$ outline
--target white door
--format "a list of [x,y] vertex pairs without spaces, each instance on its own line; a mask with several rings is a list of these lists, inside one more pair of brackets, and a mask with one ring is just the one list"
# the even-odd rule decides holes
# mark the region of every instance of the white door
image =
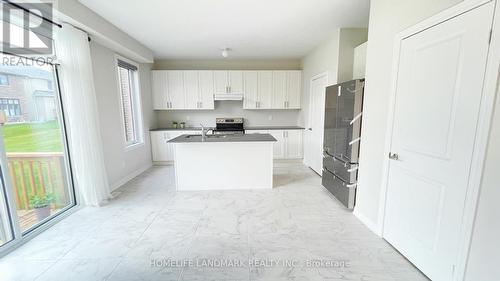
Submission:
[[289,159],[299,159],[303,157],[303,146],[302,139],[303,131],[301,130],[287,130],[286,132],[285,130],[286,142],[286,158]]
[[301,71],[288,71],[287,74],[287,108],[292,109],[300,109],[301,103]]
[[243,108],[246,109],[255,109],[257,108],[258,86],[258,76],[257,71],[245,71],[244,74],[244,93]]
[[287,73],[284,71],[273,71],[273,97],[272,108],[278,109],[282,109],[286,108],[287,77]]
[[220,94],[224,94],[228,93],[229,89],[228,72],[226,71],[214,71],[214,77],[215,89],[215,93]]
[[200,106],[199,101],[200,103],[199,96],[199,82],[198,71],[192,70],[190,71],[184,71],[184,80],[185,98],[186,102],[185,107],[187,109],[198,109]]
[[214,78],[213,71],[199,71],[200,101],[200,108],[205,109],[214,109]]
[[259,71],[258,74],[258,98],[257,105],[259,109],[268,109],[272,108],[273,81],[273,72],[271,71]]
[[241,71],[230,71],[228,72],[229,76],[229,79],[230,93],[235,94],[243,94],[243,72]]
[[322,174],[323,144],[324,121],[325,105],[325,90],[328,83],[328,76],[325,74],[314,77],[311,81],[310,88],[310,113],[308,130],[306,131],[307,141],[305,148],[306,155],[305,162],[310,168],[320,175]]
[[168,71],[168,93],[170,104],[170,108],[177,109],[181,109],[185,107],[185,95],[184,86],[183,71]]
[[151,76],[152,74],[152,83],[153,101],[153,105],[154,109],[167,109],[168,107],[167,101],[169,101],[168,95],[167,80],[167,71],[152,71]]
[[480,7],[402,40],[401,45],[391,151],[399,156],[391,158],[390,165],[383,236],[433,281],[452,280],[455,265],[457,261],[463,214],[482,92],[483,81],[488,49],[489,32],[492,20],[493,2]]

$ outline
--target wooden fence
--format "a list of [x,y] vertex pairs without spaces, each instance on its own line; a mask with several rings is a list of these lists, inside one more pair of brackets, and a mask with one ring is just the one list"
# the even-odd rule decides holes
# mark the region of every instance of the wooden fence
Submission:
[[43,152],[41,153],[7,153],[8,165],[11,180],[13,184],[16,204],[18,210],[27,210],[31,209],[29,205],[29,200],[32,196],[37,195],[43,196],[48,192],[52,193],[54,197],[53,207],[58,208],[66,206],[69,201],[69,197],[66,184],[66,175],[64,171],[64,156],[62,152]]

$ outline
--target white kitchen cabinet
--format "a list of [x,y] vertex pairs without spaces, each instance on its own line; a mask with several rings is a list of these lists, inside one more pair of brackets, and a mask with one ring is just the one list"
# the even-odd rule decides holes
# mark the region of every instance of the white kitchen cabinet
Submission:
[[228,92],[228,87],[229,83],[228,78],[228,72],[223,70],[213,71],[214,76],[215,88],[215,93],[218,94],[227,94]]
[[271,109],[272,107],[273,80],[273,72],[271,71],[259,71],[258,74],[258,83],[259,87],[258,100],[258,109]]
[[153,100],[153,108],[156,110],[168,109],[169,102],[168,91],[168,86],[167,73],[164,71],[152,71],[151,78],[152,82]]
[[243,75],[243,71],[231,71],[220,70],[214,71],[215,89],[215,94],[235,94],[242,95],[244,91]]
[[184,78],[183,71],[178,71],[167,71],[168,87],[169,107],[171,109],[186,109],[185,97]]
[[234,94],[238,94],[242,95],[243,93],[243,71],[230,71],[228,72],[229,80],[229,93]]
[[184,83],[185,99],[186,104],[184,108],[189,109],[198,109],[200,104],[200,98],[199,75],[198,71],[184,71],[183,74]]
[[271,109],[272,107],[273,77],[273,71],[244,71],[244,109]]
[[287,88],[287,72],[285,71],[273,71],[273,81],[272,104],[272,108],[278,109],[282,109],[286,108]]
[[303,130],[286,130],[284,131],[285,139],[285,155],[287,159],[299,159],[303,158]]
[[243,108],[246,109],[256,109],[258,105],[258,72],[256,71],[246,71],[243,73],[244,83],[244,91]]
[[214,75],[213,71],[199,71],[199,109],[214,109]]
[[301,84],[302,86],[301,79],[301,71],[287,71],[287,89],[286,108],[289,109],[300,109],[301,107]]
[[174,130],[170,131],[151,131],[150,134],[152,150],[152,156],[153,162],[164,162],[169,163],[174,161],[174,145],[167,143],[167,141],[174,138],[184,134],[195,134],[200,133],[195,131],[181,131]]
[[285,140],[284,131],[280,130],[270,130],[269,133],[270,134],[278,141],[273,144],[273,158],[276,159],[284,159],[286,158],[285,151]]
[[273,109],[300,109],[301,91],[301,71],[273,71]]
[[266,70],[258,71],[219,70],[215,71],[205,70],[153,70],[152,75],[153,104],[155,110],[176,110],[214,109],[214,94],[232,94],[244,96],[243,108],[248,109],[300,109],[301,95],[301,71],[297,70],[277,71],[270,71]]
[[170,70],[154,70],[152,74],[153,105],[155,110],[168,110],[177,109],[182,110],[205,109],[214,109],[214,76],[213,71],[206,71],[190,70],[186,71]]
[[247,134],[258,133],[264,134],[268,133],[272,135],[278,141],[273,144],[273,151],[274,159],[299,159],[303,158],[303,130],[247,130],[246,132]]

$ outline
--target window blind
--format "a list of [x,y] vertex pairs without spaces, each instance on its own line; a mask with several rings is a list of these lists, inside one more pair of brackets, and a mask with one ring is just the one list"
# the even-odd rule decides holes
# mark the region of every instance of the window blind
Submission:
[[118,59],[118,65],[119,67],[134,71],[136,71],[139,69],[136,66],[122,60]]

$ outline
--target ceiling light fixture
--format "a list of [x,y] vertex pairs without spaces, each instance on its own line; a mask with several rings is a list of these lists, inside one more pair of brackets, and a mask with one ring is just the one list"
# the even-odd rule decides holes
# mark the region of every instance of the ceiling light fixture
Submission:
[[221,49],[222,53],[221,53],[224,58],[227,58],[229,55],[229,51],[231,51],[231,49],[229,48],[223,48]]

